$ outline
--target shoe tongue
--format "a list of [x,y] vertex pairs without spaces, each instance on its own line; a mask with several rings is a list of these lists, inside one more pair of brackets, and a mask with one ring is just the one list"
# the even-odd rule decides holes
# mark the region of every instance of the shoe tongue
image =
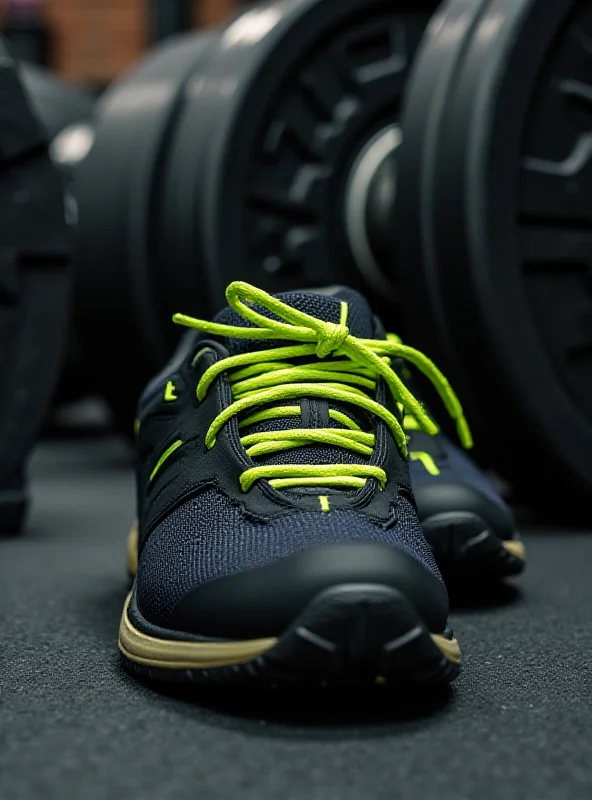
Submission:
[[[354,290],[347,287],[332,287],[321,292],[298,291],[274,295],[282,302],[304,313],[324,321],[338,324],[341,318],[342,302],[347,303],[348,309],[346,323],[351,335],[361,338],[375,338],[375,326],[373,314],[365,298]],[[224,342],[231,356],[281,346],[279,341],[262,340],[258,341],[230,338],[226,338]],[[241,327],[256,327],[227,306],[214,319],[216,323]],[[278,320],[276,316],[267,310],[254,306],[259,313],[271,319]]]
[[[352,335],[361,338],[376,338],[375,319],[365,298],[357,292],[347,287],[333,287],[319,292],[304,291],[276,294],[278,299],[298,310],[322,320],[333,323],[340,323],[342,311],[342,301],[348,304],[346,324]],[[256,460],[257,464],[360,464],[367,463],[367,459],[347,449],[321,445],[309,445],[280,452]],[[372,422],[359,408],[337,402],[325,404],[309,399],[309,415],[316,419],[315,427],[331,427],[340,428],[344,426],[332,421],[327,415],[328,407],[344,412],[359,422],[364,430],[371,429]],[[223,342],[232,356],[296,343],[283,340],[246,340],[227,337]],[[285,417],[266,421],[249,427],[248,433],[286,430],[302,426],[301,418]],[[228,306],[215,317],[215,322],[228,325],[244,327],[254,327]],[[254,306],[258,312],[272,319],[279,319],[267,310]],[[319,493],[312,488],[307,490],[293,489],[298,493]],[[289,404],[303,406],[304,401],[295,400]]]

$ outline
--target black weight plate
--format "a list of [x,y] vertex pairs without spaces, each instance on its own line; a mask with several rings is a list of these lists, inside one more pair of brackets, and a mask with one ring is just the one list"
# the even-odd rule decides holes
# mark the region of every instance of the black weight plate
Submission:
[[[32,64],[22,63],[19,67],[19,75],[30,104],[43,126],[50,144],[50,156],[63,174],[66,189],[68,189],[74,175],[75,169],[88,153],[94,137],[92,122],[95,100],[92,94],[61,79],[47,70]],[[71,199],[67,198],[68,207],[74,221],[75,211]]]
[[[190,79],[206,60],[213,34],[179,36],[156,49],[122,81],[108,91],[96,109],[95,143],[79,171],[73,188],[78,202],[76,320],[83,344],[96,369],[98,382],[121,424],[130,431],[138,395],[145,383],[167,358],[174,341],[174,330],[169,318],[176,309],[167,305],[169,274],[168,256],[159,246],[161,183],[167,167],[167,154],[174,125],[186,99]],[[203,291],[189,303],[193,311],[207,313]]]
[[[49,151],[51,158],[62,174],[66,197],[67,218],[74,223],[76,218],[75,203],[68,193],[76,168],[88,153],[94,137],[92,118],[95,101],[93,94],[65,81],[47,70],[32,64],[20,63],[19,75],[31,107],[43,125],[50,143]],[[70,331],[68,347],[60,380],[54,395],[54,405],[70,402],[90,394],[93,390],[92,371],[87,368],[82,351],[74,331]]]
[[19,75],[32,107],[43,124],[50,142],[67,127],[92,119],[94,105],[94,99],[91,94],[79,88],[64,81],[47,70],[32,64],[22,63],[19,67]]
[[431,187],[428,176],[434,172],[434,162],[439,155],[438,144],[441,121],[446,109],[449,94],[454,90],[457,68],[464,55],[464,43],[469,40],[489,0],[458,0],[452,3],[444,2],[430,21],[416,57],[414,68],[406,87],[401,125],[405,133],[399,152],[395,212],[396,257],[393,262],[395,281],[403,286],[407,302],[403,308],[406,337],[423,349],[445,369],[470,410],[471,423],[475,428],[476,412],[468,384],[460,382],[463,376],[448,326],[443,305],[437,246],[431,231],[432,218],[438,211],[431,199]]
[[0,219],[0,410],[0,532],[13,532],[20,527],[26,504],[25,475],[27,459],[45,416],[56,381],[66,340],[71,285],[70,236],[66,223],[61,181],[48,156],[46,138],[41,126],[28,104],[18,77],[17,67],[0,36]]
[[401,250],[398,276],[408,293],[408,324],[414,339],[438,359],[455,380],[478,434],[495,461],[516,483],[548,502],[572,506],[592,498],[592,177],[590,135],[592,100],[592,6],[582,0],[451,0],[443,5],[429,27],[408,88],[400,163],[397,220]]
[[[168,247],[180,269],[205,264],[216,304],[222,302],[225,285],[233,278],[244,278],[272,291],[344,281],[365,286],[350,252],[345,222],[345,197],[348,178],[361,151],[379,132],[391,129],[399,111],[399,104],[411,59],[436,2],[369,0],[275,0],[247,10],[225,28],[216,45],[204,80],[194,82],[190,100],[180,120],[168,174]],[[196,278],[185,277],[182,282],[197,292]]]

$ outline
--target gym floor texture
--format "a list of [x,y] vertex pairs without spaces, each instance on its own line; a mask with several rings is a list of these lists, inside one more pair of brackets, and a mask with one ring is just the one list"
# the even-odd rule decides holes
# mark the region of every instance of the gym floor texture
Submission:
[[488,599],[455,599],[452,621],[465,655],[463,673],[451,690],[434,694],[342,691],[241,693],[208,689],[188,694],[172,689],[146,687],[127,676],[119,666],[116,644],[119,616],[127,588],[124,551],[134,504],[132,467],[124,444],[110,437],[46,442],[37,449],[31,470],[33,506],[26,535],[0,541],[0,800],[42,798],[176,800],[395,800],[399,798],[577,800],[592,797],[592,533],[525,522],[521,527],[530,553],[526,576]]

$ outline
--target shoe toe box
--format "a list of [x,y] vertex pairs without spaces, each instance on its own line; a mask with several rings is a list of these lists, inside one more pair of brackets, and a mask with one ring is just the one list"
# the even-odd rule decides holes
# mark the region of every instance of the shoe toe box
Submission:
[[317,594],[335,586],[357,584],[388,586],[401,592],[414,607],[432,633],[441,633],[446,626],[448,603],[446,590],[412,504],[400,496],[393,519],[386,525],[354,510],[290,513],[265,521],[252,520],[215,490],[207,490],[174,510],[149,536],[140,554],[137,582],[138,605],[145,619],[155,625],[208,637],[235,638],[278,635]]
[[443,582],[411,555],[386,544],[375,542],[340,542],[312,547],[269,565],[207,582],[188,592],[173,609],[169,623],[174,629],[201,635],[228,638],[252,638],[280,635],[319,594],[334,587],[357,585],[389,587],[398,590],[410,602],[430,632],[441,633],[446,627],[448,612],[448,597]]

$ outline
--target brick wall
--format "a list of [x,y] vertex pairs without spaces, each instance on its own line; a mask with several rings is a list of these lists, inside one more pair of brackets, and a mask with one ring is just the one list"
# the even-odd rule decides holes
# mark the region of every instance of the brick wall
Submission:
[[148,31],[144,0],[46,0],[47,15],[52,37],[53,66],[66,77],[98,84],[106,83],[125,69],[140,56],[148,41]]
[[232,14],[237,3],[233,0],[193,0],[194,6],[194,16],[197,26],[215,25],[226,19]]
[[[91,84],[102,85],[119,75],[141,56],[150,43],[148,0],[45,0],[44,5],[51,35],[52,66],[67,78]],[[217,24],[227,18],[237,6],[236,0],[192,0],[195,27]],[[0,0],[0,17],[6,1]]]

